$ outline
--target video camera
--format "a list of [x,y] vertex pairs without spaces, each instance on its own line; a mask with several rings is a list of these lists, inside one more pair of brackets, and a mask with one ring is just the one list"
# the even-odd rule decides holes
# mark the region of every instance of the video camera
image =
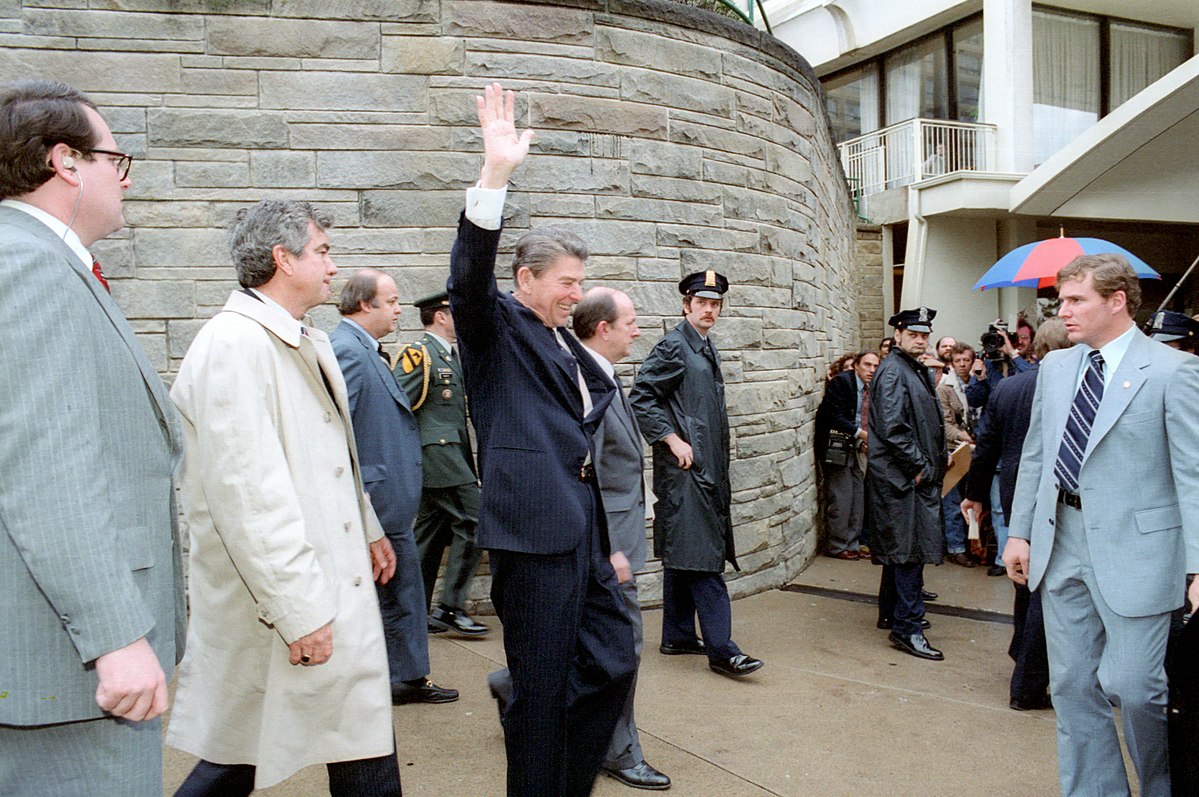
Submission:
[[983,357],[988,360],[997,361],[1002,360],[1006,356],[1003,350],[1004,346],[1004,337],[1014,347],[1018,346],[1018,338],[1007,330],[1007,324],[1001,320],[989,325],[987,332],[983,333],[980,340],[983,351]]

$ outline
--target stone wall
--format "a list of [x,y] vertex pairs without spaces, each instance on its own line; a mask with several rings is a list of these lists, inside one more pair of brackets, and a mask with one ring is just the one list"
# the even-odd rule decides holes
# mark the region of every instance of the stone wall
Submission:
[[[158,367],[169,380],[198,328],[221,307],[234,285],[223,227],[238,208],[264,197],[304,198],[332,208],[337,220],[333,253],[344,273],[368,265],[392,272],[408,301],[443,284],[463,189],[476,179],[481,156],[472,96],[494,78],[517,90],[518,119],[540,132],[532,156],[515,177],[506,214],[505,248],[528,227],[552,222],[575,229],[591,244],[590,279],[627,290],[636,302],[644,334],[622,375],[628,378],[654,341],[680,317],[676,280],[692,270],[716,268],[734,283],[715,336],[724,354],[733,435],[734,518],[743,571],[730,582],[736,595],[776,586],[792,577],[814,553],[815,484],[810,442],[826,352],[855,348],[859,334],[853,254],[853,214],[814,76],[803,59],[773,39],[737,22],[665,0],[583,0],[502,3],[464,0],[0,0],[0,80],[32,75],[58,78],[86,90],[101,107],[121,146],[136,156],[126,206],[127,229],[96,247],[121,304]],[[414,337],[418,314],[410,308],[390,349]],[[313,312],[325,329],[337,322],[331,304]],[[658,600],[658,578],[652,572],[643,585],[648,602]]]
[[856,293],[860,327],[861,349],[874,348],[890,329],[883,325],[883,297],[884,283],[888,289],[891,281],[884,282],[883,273],[882,228],[878,225],[859,222],[856,227],[854,262],[856,269],[857,288]]

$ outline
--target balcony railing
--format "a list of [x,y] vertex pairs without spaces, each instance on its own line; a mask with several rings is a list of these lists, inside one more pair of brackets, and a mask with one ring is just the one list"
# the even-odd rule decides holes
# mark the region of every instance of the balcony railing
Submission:
[[995,167],[995,126],[991,125],[926,119],[914,119],[883,128],[844,142],[838,145],[845,172],[861,214],[867,214],[868,199],[871,195],[943,174],[964,171],[993,171]]

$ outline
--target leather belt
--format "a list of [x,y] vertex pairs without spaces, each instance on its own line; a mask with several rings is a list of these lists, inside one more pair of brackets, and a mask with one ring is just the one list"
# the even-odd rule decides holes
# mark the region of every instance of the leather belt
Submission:
[[1059,486],[1057,498],[1057,502],[1069,507],[1081,511],[1082,509],[1082,501],[1080,495],[1062,490]]
[[595,482],[595,470],[593,464],[589,463],[580,467],[578,477],[579,481],[586,483],[591,483]]

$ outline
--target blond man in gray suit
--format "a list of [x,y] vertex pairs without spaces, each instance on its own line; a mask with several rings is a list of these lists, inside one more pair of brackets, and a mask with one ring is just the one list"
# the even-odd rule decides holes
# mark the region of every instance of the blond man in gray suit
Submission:
[[167,708],[167,678],[182,652],[184,605],[172,482],[181,442],[176,417],[163,385],[115,302],[89,246],[123,227],[122,194],[129,186],[130,158],[122,153],[95,106],[77,90],[50,81],[26,81],[0,88],[0,326],[0,474],[0,747],[0,795],[161,795],[162,783],[161,715]]
[[[1063,795],[1127,795],[1129,787],[1111,707],[1119,705],[1125,740],[1144,797],[1169,797],[1171,791],[1167,746],[1167,690],[1164,662],[1171,612],[1183,605],[1185,576],[1199,570],[1199,359],[1147,338],[1132,322],[1142,296],[1136,274],[1120,255],[1090,255],[1077,258],[1058,275],[1059,311],[1073,348],[1049,353],[1040,365],[1028,433],[1025,440],[1003,560],[1010,578],[1042,596],[1053,705],[1057,721],[1060,784]],[[1199,603],[1198,578],[1189,589],[1189,604]]]

